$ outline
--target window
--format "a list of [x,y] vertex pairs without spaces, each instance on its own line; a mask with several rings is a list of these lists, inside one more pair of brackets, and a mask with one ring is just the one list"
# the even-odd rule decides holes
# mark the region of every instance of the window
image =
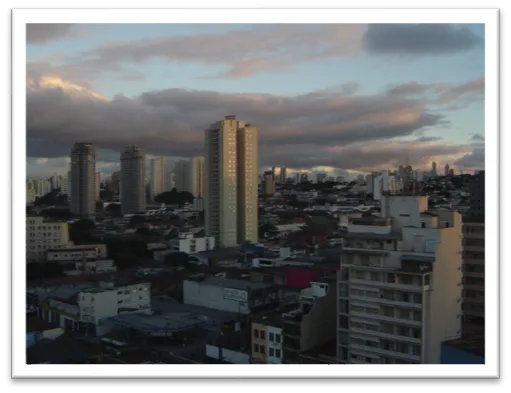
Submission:
[[269,348],[269,356],[272,356],[273,358],[274,354],[274,348]]
[[254,330],[254,336],[255,338],[259,338],[259,330],[255,329]]
[[395,275],[391,273],[390,272],[387,276],[387,282],[391,283],[395,283]]
[[280,334],[276,334],[275,337],[275,341],[276,343],[280,343],[281,341],[281,336]]
[[426,223],[424,222],[421,223],[421,228],[426,228]]
[[265,338],[265,333],[266,332],[262,331],[260,333],[260,338],[264,340]]
[[260,345],[260,352],[261,354],[265,354],[265,347],[264,345]]
[[274,333],[269,333],[269,340],[270,342],[274,342]]
[[122,304],[123,302],[123,300],[119,300],[118,299],[117,304]]
[[254,344],[254,347],[253,352],[258,353],[259,351],[259,346],[258,344]]

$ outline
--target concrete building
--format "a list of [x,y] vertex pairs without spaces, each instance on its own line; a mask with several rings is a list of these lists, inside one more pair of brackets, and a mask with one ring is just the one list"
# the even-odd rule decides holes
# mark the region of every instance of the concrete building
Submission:
[[154,197],[164,192],[165,192],[166,172],[166,163],[164,157],[156,157],[151,160],[151,165],[150,172],[151,170],[150,179],[150,190],[151,200],[154,200]]
[[263,178],[262,187],[263,195],[267,196],[271,196],[275,194],[276,190],[275,179],[274,181],[272,173],[273,172],[269,171],[263,174]]
[[117,172],[112,173],[110,187],[111,187],[111,191],[115,194],[119,194],[120,190],[120,171],[115,171]]
[[121,155],[121,163],[120,194],[121,210],[122,214],[129,214],[142,212],[146,210],[145,154],[141,148],[136,145],[127,145]]
[[261,363],[278,364],[283,363],[290,364],[305,363],[301,355],[336,338],[336,319],[331,316],[335,314],[337,298],[336,281],[335,276],[313,280],[308,287],[300,292],[298,303],[290,305],[280,309],[261,314],[252,324],[252,358],[254,363]]
[[26,203],[34,203],[37,195],[36,187],[35,183],[31,180],[30,179],[26,181]]
[[282,184],[286,184],[287,182],[287,168],[284,166],[283,165],[280,169],[279,179],[279,183]]
[[191,186],[190,177],[190,170],[191,168],[189,160],[179,160],[175,165],[174,169],[175,183],[175,188],[179,191],[190,191],[190,184]]
[[48,249],[66,247],[69,242],[69,230],[67,222],[45,220],[40,216],[27,216],[26,221],[26,259],[27,263],[40,262],[46,262],[46,254]]
[[300,183],[305,183],[309,181],[308,178],[308,173],[301,173],[300,176]]
[[72,196],[71,197],[72,189],[72,172],[71,170],[67,172],[67,192],[68,200],[71,200]]
[[200,156],[190,159],[190,185],[189,190],[195,198],[200,198],[204,197],[204,157]]
[[76,143],[71,151],[71,196],[70,211],[76,215],[84,217],[91,217],[95,215],[95,204],[96,200],[95,196],[96,188],[95,184],[96,180],[96,149],[89,143]]
[[61,193],[67,195],[69,199],[69,190],[68,184],[69,186],[67,174],[66,176],[62,178],[61,185]]
[[228,116],[223,120],[212,124],[205,132],[206,155],[205,160],[205,228],[207,236],[214,236],[218,245],[222,247],[230,247],[248,241],[258,241],[258,178],[257,172],[258,164],[257,129],[242,121],[237,121],[234,116]]
[[316,176],[316,183],[321,183],[325,182],[327,176],[326,173],[317,173]]
[[211,277],[197,276],[198,277],[186,279],[183,283],[183,304],[186,304],[205,307],[213,309],[245,315],[249,315],[260,310],[277,306],[279,301],[278,296],[278,286],[262,283],[255,283],[249,281],[212,276]]
[[173,251],[177,252],[184,252],[188,254],[194,254],[199,252],[212,250],[215,249],[215,237],[200,237],[202,238],[194,237],[194,233],[181,233],[179,239],[175,239],[175,242],[172,247]]
[[403,183],[400,179],[393,175],[389,175],[388,171],[384,171],[378,176],[373,177],[373,200],[381,200],[382,196],[386,193],[397,193],[403,191]]
[[338,361],[342,363],[410,364],[440,364],[442,342],[459,338],[461,334],[461,293],[462,289],[461,254],[461,216],[458,212],[438,211],[428,211],[428,196],[409,196],[396,195],[381,197],[381,218],[364,218],[353,222],[344,236],[340,270],[338,274]]
[[145,311],[149,312],[151,307],[150,283],[140,283],[129,285],[116,286],[113,282],[101,283],[100,287],[84,290],[79,293],[77,303],[80,313],[80,322],[96,326],[96,333],[100,335],[103,320],[107,318],[116,316],[123,312]]
[[473,178],[470,187],[470,194],[469,198],[470,210],[470,214],[472,221],[484,222],[485,210],[485,171],[479,171]]
[[444,170],[444,176],[449,176],[450,174],[450,168],[448,164],[446,164]]
[[87,261],[103,259],[107,258],[107,248],[105,244],[98,244],[76,245],[69,241],[67,244],[59,247],[49,247],[46,253],[46,258],[48,262],[66,262],[75,261],[80,262],[84,260]]
[[101,177],[100,172],[96,172],[95,175],[95,200],[98,201],[100,200],[101,182]]
[[116,272],[117,268],[113,260],[94,260],[90,261],[80,262],[75,262],[73,268],[64,270],[65,274],[69,276],[76,275],[81,275],[85,274],[90,275],[96,274],[111,273]]
[[50,179],[46,179],[42,181],[41,186],[41,196],[43,196],[51,192],[52,190],[52,183]]
[[433,177],[433,178],[438,176],[437,165],[437,163],[435,162],[432,163],[431,177]]

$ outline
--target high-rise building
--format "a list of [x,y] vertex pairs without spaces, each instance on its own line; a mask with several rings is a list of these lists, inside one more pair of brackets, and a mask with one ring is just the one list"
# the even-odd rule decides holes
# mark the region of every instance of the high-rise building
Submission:
[[205,132],[205,150],[206,154],[204,164],[205,182],[205,226],[207,235],[215,237],[216,243],[223,247],[235,246],[247,240],[256,242],[258,238],[258,194],[257,129],[241,121],[236,120],[234,116],[228,116],[223,120],[212,124]]
[[165,185],[166,187],[166,165],[164,157],[156,157],[151,160],[151,170],[150,187],[150,191],[151,199],[162,193],[166,190]]
[[485,171],[480,171],[474,176],[470,185],[470,194],[469,198],[470,212],[470,216],[476,221],[480,221],[484,222],[485,208]]
[[71,153],[71,195],[72,197],[70,207],[72,213],[79,216],[90,217],[95,215],[95,207],[96,155],[96,151],[92,144],[88,143],[75,143]]
[[344,236],[340,270],[338,274],[338,360],[343,363],[410,364],[440,364],[441,348],[444,341],[461,338],[461,298],[462,294],[461,249],[461,215],[456,212],[428,210],[428,196],[396,195],[381,197],[381,217],[365,217],[353,220]]
[[204,157],[200,156],[190,159],[190,167],[189,171],[190,177],[190,185],[189,190],[192,195],[196,198],[202,198],[204,195]]
[[68,199],[69,197],[68,181],[68,177],[66,174],[66,176],[62,178],[61,185],[61,193],[67,195],[68,195]]
[[270,196],[274,195],[276,190],[275,187],[275,181],[273,178],[273,173],[270,171],[263,173],[263,183],[262,181],[263,194],[266,196]]
[[67,192],[68,200],[71,200],[72,186],[72,172],[71,170],[67,172]]
[[175,188],[179,191],[190,191],[190,162],[187,160],[179,160],[175,165],[174,169],[175,181]]
[[437,177],[437,163],[435,162],[432,163],[431,177]]
[[95,200],[98,201],[100,200],[101,182],[100,172],[96,172],[95,175]]
[[145,154],[139,146],[135,145],[127,145],[121,155],[120,199],[121,203],[121,210],[122,214],[126,214],[142,212],[146,210],[146,193],[145,170]]
[[35,183],[30,179],[26,181],[26,202],[28,203],[32,203],[34,202],[36,198],[36,194]]
[[445,176],[449,176],[450,174],[450,169],[449,164],[446,164],[444,170],[444,174]]
[[282,184],[286,184],[287,180],[287,168],[284,166],[283,165],[280,169],[279,179],[279,183]]
[[308,182],[308,173],[301,173],[300,176],[300,183],[304,183]]
[[317,173],[316,176],[316,181],[317,183],[321,183],[325,182],[327,175],[324,173]]
[[274,166],[272,166],[271,171],[272,175],[274,180],[276,180],[276,167]]
[[111,185],[110,185],[112,193],[118,194],[120,191],[120,171],[115,171],[117,172],[112,173],[111,180]]

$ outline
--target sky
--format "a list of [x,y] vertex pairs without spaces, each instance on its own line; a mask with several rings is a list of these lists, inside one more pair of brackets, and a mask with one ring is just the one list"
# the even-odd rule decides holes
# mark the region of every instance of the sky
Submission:
[[416,24],[298,24],[292,25],[180,24],[28,24],[27,32],[27,174],[36,178],[69,171],[69,151],[75,142],[91,142],[97,147],[97,169],[105,174],[118,169],[121,151],[125,145],[135,143],[144,149],[148,157],[165,156],[171,161],[203,154],[205,127],[232,114],[259,129],[259,165],[261,169],[285,165],[290,170],[324,171],[341,175],[395,168],[408,162],[415,168],[429,170],[434,160],[441,169],[445,164],[467,173],[484,168],[484,25]]

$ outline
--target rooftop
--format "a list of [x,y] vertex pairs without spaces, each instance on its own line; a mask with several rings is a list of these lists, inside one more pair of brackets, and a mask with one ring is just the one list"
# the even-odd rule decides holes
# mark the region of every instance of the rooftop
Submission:
[[272,287],[272,285],[263,283],[252,282],[240,279],[225,278],[221,277],[214,276],[210,276],[202,279],[200,278],[194,280],[199,281],[207,285],[220,286],[226,288],[236,289],[241,290],[248,290],[246,291],[262,289]]
[[383,234],[370,232],[346,232],[340,236],[347,239],[359,239],[382,240],[401,240],[402,236],[402,233],[392,232],[387,234]]

